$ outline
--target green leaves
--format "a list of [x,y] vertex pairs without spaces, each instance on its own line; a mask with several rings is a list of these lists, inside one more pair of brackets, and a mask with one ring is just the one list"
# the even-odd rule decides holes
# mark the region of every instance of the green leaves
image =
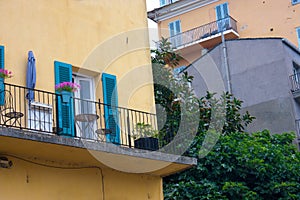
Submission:
[[[211,191],[216,192],[216,196],[220,196],[224,199],[300,199],[300,154],[291,143],[294,137],[294,133],[286,133],[279,135],[270,135],[269,131],[265,130],[264,131],[251,134],[237,132],[228,134],[221,136],[219,140],[210,153],[206,157],[199,159],[197,167],[170,177],[165,178],[165,182],[164,186],[167,191],[172,190],[171,186],[179,180],[185,182],[192,179],[196,185],[189,185],[189,195],[193,196],[197,195],[197,199],[206,199],[208,195],[194,190],[197,188],[208,190],[208,188],[204,188],[202,180],[208,180]],[[203,136],[200,134],[196,144],[194,144],[194,148],[188,152],[187,156],[195,156],[194,151],[197,151],[198,144],[203,141]],[[166,194],[164,199],[175,199],[173,196]],[[186,199],[179,193],[176,199]]]
[[[193,90],[188,86],[194,79],[185,72],[179,77],[174,77],[172,69],[177,66],[180,56],[173,51],[168,41],[164,38],[157,49],[152,51],[152,60],[155,97],[157,114],[160,142],[162,146],[168,144],[176,136],[180,135],[176,148],[180,148],[188,144],[190,145],[188,149],[184,149],[184,155],[198,158],[198,165],[183,172],[164,178],[164,192],[166,200],[181,200],[185,199],[194,200],[202,199],[217,200],[223,199],[238,200],[243,199],[247,200],[274,199],[300,199],[300,155],[292,143],[295,137],[294,133],[287,133],[271,135],[267,130],[250,134],[242,132],[255,118],[247,112],[241,114],[242,101],[236,98],[232,94],[224,93],[219,99],[215,99],[215,94],[207,92],[206,96],[199,99],[194,96]],[[182,126],[185,132],[179,131]],[[191,143],[185,143],[187,138]]]

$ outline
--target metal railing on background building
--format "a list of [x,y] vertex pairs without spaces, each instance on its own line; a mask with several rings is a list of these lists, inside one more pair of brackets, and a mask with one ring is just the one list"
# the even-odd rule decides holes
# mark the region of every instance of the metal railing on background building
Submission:
[[[120,145],[134,148],[134,140],[133,136],[135,133],[137,124],[145,124],[150,125],[153,130],[157,130],[156,115],[151,113],[105,104],[99,101],[90,101],[77,98],[71,97],[72,110],[68,110],[63,106],[60,114],[58,112],[59,102],[63,95],[35,89],[31,90],[34,94],[34,99],[30,101],[26,98],[29,88],[5,83],[4,87],[0,93],[0,125],[11,128],[27,130],[41,134],[47,134],[63,136],[62,132],[64,131],[65,126],[73,126],[69,127],[70,133],[73,137],[95,141],[115,143]],[[63,120],[58,120],[62,117],[66,117],[69,113],[70,117]],[[71,133],[73,130],[73,136]]]
[[180,48],[200,40],[204,39],[222,32],[223,31],[229,30],[231,29],[237,32],[237,21],[231,17],[229,15],[229,17],[212,22],[195,28],[178,34],[168,38],[168,40],[171,44],[174,49]]
[[299,139],[300,139],[300,119],[296,119],[295,121],[296,125],[296,133]]
[[290,77],[292,88],[291,87],[292,92],[294,92],[300,90],[300,73],[297,73],[290,76]]

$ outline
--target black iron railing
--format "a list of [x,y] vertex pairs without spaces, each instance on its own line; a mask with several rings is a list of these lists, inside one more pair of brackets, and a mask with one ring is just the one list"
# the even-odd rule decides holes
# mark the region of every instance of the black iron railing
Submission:
[[168,38],[169,41],[174,49],[176,49],[201,40],[217,34],[222,32],[223,31],[229,30],[231,29],[237,32],[237,24],[236,20],[229,16],[229,17],[209,23],[195,28],[178,34]]
[[[134,147],[134,140],[140,133],[137,132],[137,124],[146,124],[151,126],[151,130],[157,130],[156,117],[154,114],[137,110],[114,106],[102,103],[99,99],[97,102],[80,99],[72,97],[63,104],[63,95],[35,89],[31,90],[35,98],[31,100],[27,99],[28,88],[11,84],[3,84],[0,93],[0,125],[13,128],[28,130],[39,133],[54,134],[62,136],[66,136],[97,141],[113,143],[130,147]],[[155,149],[147,148],[153,150]]]
[[290,77],[292,88],[291,87],[292,92],[294,92],[300,90],[300,73],[297,73],[290,76]]

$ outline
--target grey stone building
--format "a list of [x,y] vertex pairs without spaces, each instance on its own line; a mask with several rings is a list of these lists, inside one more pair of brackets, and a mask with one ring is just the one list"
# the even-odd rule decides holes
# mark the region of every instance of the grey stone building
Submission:
[[281,38],[252,38],[250,39],[239,39],[226,41],[225,46],[221,43],[209,51],[203,56],[190,65],[186,70],[195,77],[192,86],[197,96],[204,96],[207,90],[220,93],[225,90],[230,91],[236,97],[243,100],[243,107],[242,112],[247,110],[256,118],[252,124],[246,130],[251,132],[268,129],[273,133],[279,133],[292,131],[296,132],[299,140],[298,118],[300,120],[300,73],[298,77],[297,72],[300,72],[300,50],[286,40]]

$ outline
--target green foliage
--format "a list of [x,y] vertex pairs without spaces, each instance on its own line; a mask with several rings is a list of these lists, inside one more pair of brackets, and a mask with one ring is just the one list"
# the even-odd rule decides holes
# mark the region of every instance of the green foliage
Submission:
[[[243,132],[245,128],[255,118],[248,113],[240,114],[242,102],[226,92],[219,99],[215,98],[215,94],[207,92],[206,96],[198,99],[193,95],[193,90],[188,86],[194,78],[183,72],[181,77],[174,78],[172,68],[176,67],[180,58],[172,49],[168,41],[164,38],[157,49],[152,51],[152,61],[154,80],[155,99],[157,106],[159,135],[163,146],[172,140],[177,133],[179,128],[184,124],[196,134],[189,148],[185,151],[184,155],[198,158],[198,165],[183,172],[164,178],[164,194],[166,200],[180,200],[187,199],[191,200],[202,199],[217,200],[221,199],[236,200],[243,199],[247,200],[266,199],[300,199],[300,154],[292,144],[294,133],[287,133],[271,135],[267,130],[251,134]],[[195,130],[190,127],[194,127],[193,121],[197,121],[197,126]]]
[[157,138],[158,136],[158,130],[155,130],[151,124],[141,123],[137,123],[135,126],[132,136],[135,139],[148,137],[152,137]]
[[172,69],[178,65],[178,61],[182,58],[174,52],[170,46],[170,43],[166,39],[162,39],[157,50],[152,50],[152,65],[154,84],[154,91],[155,101],[157,105],[156,109],[158,124],[160,143],[162,147],[172,141],[180,126],[182,129],[182,124],[186,124],[186,129],[191,129],[191,127],[195,127],[193,133],[197,132],[198,124],[193,124],[198,121],[194,119],[198,117],[199,110],[198,99],[194,96],[193,91],[189,86],[193,78],[193,77],[184,72],[180,78],[175,78]]
[[151,57],[152,59],[152,63],[160,64],[164,66],[165,65],[167,65],[173,68],[177,66],[179,62],[182,58],[179,54],[175,53],[172,49],[171,44],[166,38],[162,38],[160,42],[159,44],[158,42],[158,49],[152,50],[151,51],[151,52],[153,56]]
[[[267,130],[251,134],[236,132],[222,136],[209,154],[205,157],[201,159],[197,157],[198,152],[206,133],[201,133],[195,138],[196,144],[189,151],[186,155],[198,158],[198,162],[197,166],[184,172],[165,178],[164,183],[165,195],[165,199],[169,200],[174,199],[187,199],[188,196],[193,196],[194,199],[222,199],[300,199],[300,154],[291,142],[294,138],[294,133],[284,133],[280,135],[272,135]],[[214,197],[212,198],[207,198],[207,190]],[[182,188],[189,188],[186,192],[181,192]],[[210,185],[205,189],[205,185]],[[180,189],[178,184],[180,182]]]

